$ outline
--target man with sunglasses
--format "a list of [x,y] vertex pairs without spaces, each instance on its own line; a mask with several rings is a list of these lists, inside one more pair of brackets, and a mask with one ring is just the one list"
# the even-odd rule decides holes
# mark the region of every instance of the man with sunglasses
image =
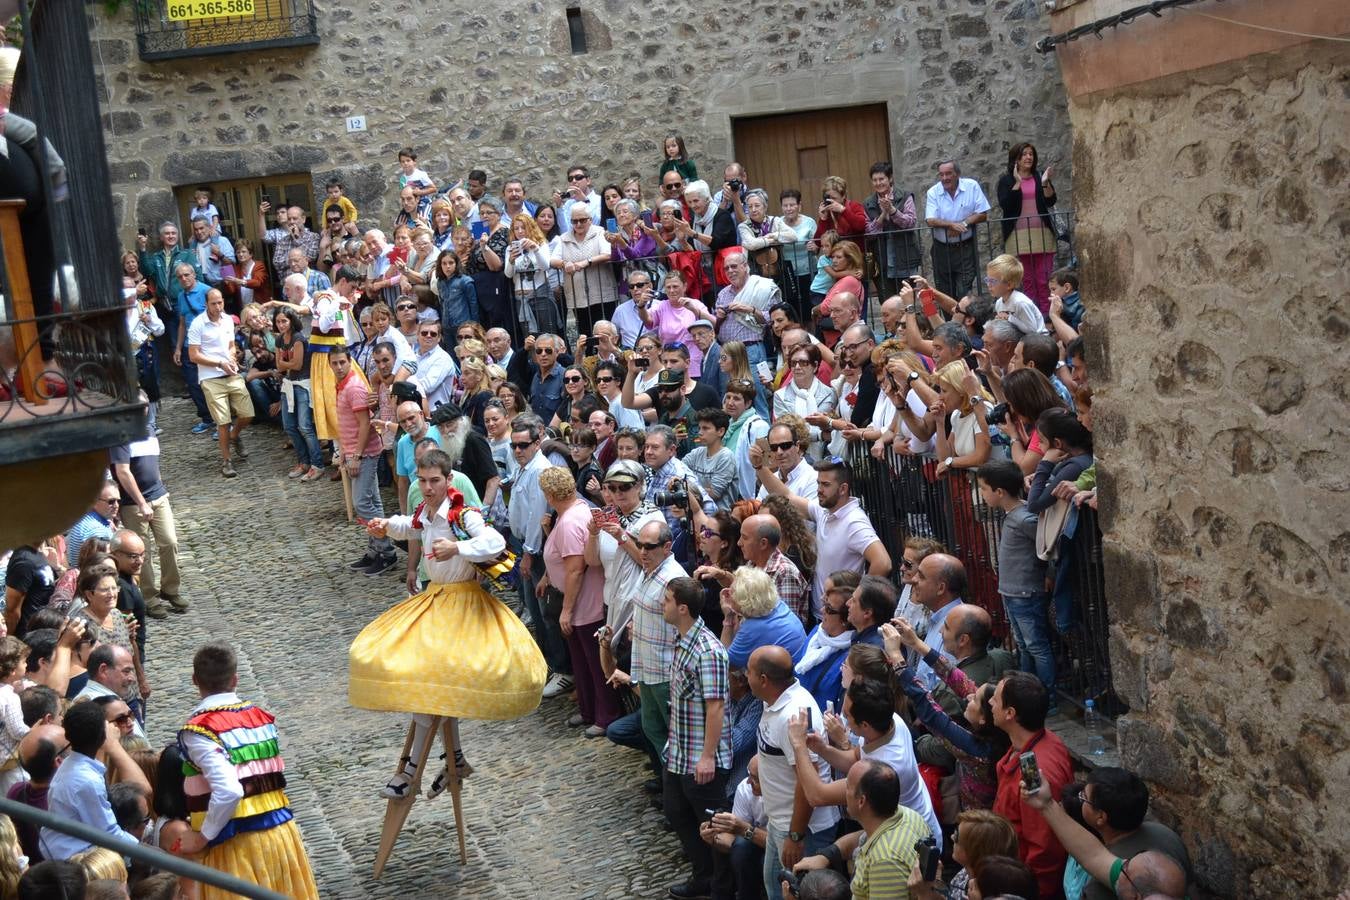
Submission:
[[854,405],[849,420],[855,428],[863,429],[871,426],[880,393],[880,387],[871,364],[871,352],[876,346],[876,339],[866,322],[858,322],[843,331],[834,351],[841,359],[846,358],[859,367],[860,373],[857,389],[858,399]]
[[[656,386],[640,395],[635,389],[638,370],[634,367],[629,369],[623,384],[623,405],[629,409],[644,411],[644,419],[673,425],[676,420],[683,418],[690,429],[697,428],[691,416],[694,410],[718,406],[718,397],[712,390],[691,378],[689,374],[690,354],[687,346],[677,341],[663,346],[660,357],[663,368]],[[688,417],[679,415],[686,405],[690,408]]]
[[[1110,842],[1104,844],[1084,826],[1073,820],[1055,798],[1055,789],[1043,777],[1041,786],[1034,792],[1020,786],[1021,804],[1039,813],[1044,824],[1048,824],[1058,842],[1094,879],[1083,892],[1084,898],[1115,897],[1124,900],[1142,900],[1147,897],[1179,899],[1185,897],[1188,878],[1186,864],[1164,849],[1147,849],[1122,857]],[[1102,814],[1093,807],[1092,797],[1086,788],[1080,795],[1084,816]],[[1179,852],[1185,852],[1182,844]]]
[[554,334],[543,333],[535,337],[531,351],[535,365],[535,370],[530,380],[528,394],[531,409],[544,422],[551,422],[562,401],[564,368],[559,363],[559,355],[564,348],[561,339]]
[[67,562],[70,567],[76,566],[80,549],[85,541],[90,538],[111,540],[114,534],[121,501],[120,493],[116,483],[110,480],[104,482],[97,497],[86,514],[70,528],[66,535]]
[[590,219],[594,222],[602,222],[603,213],[601,197],[592,189],[592,181],[586,166],[578,165],[569,168],[567,174],[567,185],[564,191],[554,191],[551,204],[559,210],[558,221],[571,222],[571,210],[578,204],[589,210]]
[[641,703],[641,724],[643,733],[653,747],[665,749],[669,735],[670,703],[670,680],[678,631],[664,617],[664,601],[667,585],[675,579],[687,577],[687,573],[673,555],[672,531],[665,522],[655,521],[643,526],[635,541],[642,574],[637,583],[632,610],[632,657],[630,677],[638,686]]
[[757,498],[762,500],[768,496],[770,480],[765,476],[773,476],[785,490],[786,494],[804,501],[818,499],[818,480],[814,469],[804,458],[803,449],[804,441],[799,439],[790,426],[783,424],[775,424],[769,430],[767,436],[767,450],[757,443],[749,447],[749,458],[756,471],[760,485]]
[[426,399],[428,408],[433,411],[442,404],[452,401],[455,382],[458,376],[458,368],[453,357],[441,346],[441,322],[433,320],[417,324],[417,354],[416,373],[410,380],[417,384]]

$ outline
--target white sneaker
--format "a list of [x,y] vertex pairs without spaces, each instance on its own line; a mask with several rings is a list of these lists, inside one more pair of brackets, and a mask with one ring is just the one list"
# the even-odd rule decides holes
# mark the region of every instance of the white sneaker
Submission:
[[574,685],[573,680],[571,676],[559,673],[555,673],[549,680],[543,690],[542,694],[543,698],[554,698],[565,694],[571,691]]

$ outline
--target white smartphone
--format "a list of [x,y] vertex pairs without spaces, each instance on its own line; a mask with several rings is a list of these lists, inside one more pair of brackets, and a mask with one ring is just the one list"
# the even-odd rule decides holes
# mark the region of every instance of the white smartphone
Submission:
[[767,361],[761,361],[756,364],[756,372],[761,379],[768,379],[772,378],[772,369]]

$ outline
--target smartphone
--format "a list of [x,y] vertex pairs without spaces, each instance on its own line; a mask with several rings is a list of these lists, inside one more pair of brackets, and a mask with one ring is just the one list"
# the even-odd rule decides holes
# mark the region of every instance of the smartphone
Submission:
[[1037,760],[1033,751],[1028,751],[1020,754],[1019,759],[1022,780],[1028,792],[1033,793],[1040,789],[1042,781]]
[[137,232],[138,236],[144,237],[148,237],[148,234],[146,228],[142,226],[143,227],[138,227]]
[[88,604],[82,598],[76,597],[72,601],[66,614],[68,618],[73,620],[82,613]]
[[618,228],[617,221],[612,218],[605,219],[605,231],[612,234],[618,232]]
[[922,881],[931,882],[935,880],[941,859],[941,853],[938,849],[934,838],[930,836],[916,842],[914,846],[917,855]]
[[649,360],[643,357],[635,357],[633,360],[634,367],[641,370],[645,370],[649,368],[650,362]]
[[800,890],[800,881],[797,875],[790,870],[785,868],[780,870],[779,877],[780,882],[786,882],[795,897]]
[[826,706],[826,711],[825,711],[827,715],[834,715],[834,704],[833,700],[828,700]]
[[931,317],[937,314],[937,306],[933,290],[929,288],[920,289],[919,295],[924,315]]
[[763,453],[767,454],[770,452],[769,447],[769,442],[767,436],[759,438],[754,443],[760,448]]
[[264,192],[261,199],[263,203],[271,204],[272,200],[270,194]]
[[771,379],[773,374],[770,365],[767,361],[761,361],[756,364],[756,373],[762,379]]
[[471,223],[471,232],[474,239],[477,240],[481,238],[488,233],[488,226],[485,222],[480,221]]

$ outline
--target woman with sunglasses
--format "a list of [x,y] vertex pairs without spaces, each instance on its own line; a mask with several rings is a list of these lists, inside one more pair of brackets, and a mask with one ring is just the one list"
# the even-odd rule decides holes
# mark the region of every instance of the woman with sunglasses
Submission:
[[654,335],[642,335],[635,343],[633,356],[630,363],[637,373],[634,382],[634,394],[643,394],[655,388],[664,367],[661,361],[661,352],[662,344]]
[[720,601],[722,585],[709,571],[734,572],[745,563],[739,547],[740,523],[729,510],[720,510],[710,517],[696,514],[699,525],[697,542],[700,564],[694,571],[693,576],[703,586],[705,599],[702,617],[706,626],[716,634],[721,634],[723,623],[723,614]]
[[583,369],[577,365],[565,369],[563,375],[563,397],[549,424],[550,428],[561,433],[565,424],[569,423],[573,406],[583,398],[595,395],[594,387]]
[[683,343],[690,351],[689,375],[697,380],[701,375],[703,351],[693,339],[689,329],[694,322],[702,319],[710,321],[714,318],[701,301],[686,296],[685,276],[679,269],[671,269],[666,275],[662,286],[663,298],[653,292],[650,277],[643,283],[644,272],[630,276],[629,284],[638,315],[645,327],[654,331],[662,344]]
[[851,645],[854,633],[847,617],[847,601],[860,582],[860,573],[844,570],[832,573],[825,580],[821,612],[822,618],[808,636],[806,648],[801,659],[794,668],[800,683],[809,690],[822,711],[831,703],[842,710],[842,667]]
[[794,349],[787,360],[790,376],[774,395],[773,409],[775,419],[788,414],[796,414],[805,420],[809,429],[809,440],[808,453],[815,458],[819,458],[823,447],[822,436],[824,432],[819,424],[813,424],[812,419],[822,414],[828,418],[834,411],[837,398],[833,390],[816,376],[821,360],[820,352],[815,345],[807,343]]

